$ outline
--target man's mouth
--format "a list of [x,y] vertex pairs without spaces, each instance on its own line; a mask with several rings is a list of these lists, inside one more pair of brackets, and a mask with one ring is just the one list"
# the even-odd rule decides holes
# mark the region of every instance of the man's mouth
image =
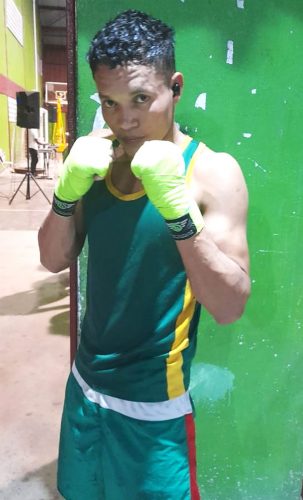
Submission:
[[140,142],[144,142],[145,140],[145,138],[143,137],[138,137],[126,136],[128,137],[124,137],[120,138],[120,141],[125,144],[134,144]]

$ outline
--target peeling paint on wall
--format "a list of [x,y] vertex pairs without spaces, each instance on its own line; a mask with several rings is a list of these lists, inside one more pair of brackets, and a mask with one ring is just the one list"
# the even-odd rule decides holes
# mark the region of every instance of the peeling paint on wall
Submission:
[[196,402],[201,402],[203,401],[211,403],[228,397],[233,389],[235,375],[226,368],[224,368],[210,364],[202,363],[197,363],[192,367],[191,374],[191,381],[190,390],[195,401]]
[[195,104],[195,108],[202,108],[200,109],[206,110],[206,103],[207,93],[201,93],[197,98]]
[[234,42],[231,40],[230,39],[227,43],[227,54],[226,63],[229,64],[233,64],[233,58],[234,46]]

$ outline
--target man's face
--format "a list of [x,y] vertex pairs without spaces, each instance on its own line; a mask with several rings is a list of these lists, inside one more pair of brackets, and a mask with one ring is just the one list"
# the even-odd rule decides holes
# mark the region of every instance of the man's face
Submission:
[[126,154],[132,158],[141,145],[148,140],[172,140],[174,103],[171,88],[167,85],[164,75],[157,72],[152,66],[136,65],[120,66],[111,70],[108,66],[102,65],[97,68],[94,76],[101,101],[103,117],[123,147]]

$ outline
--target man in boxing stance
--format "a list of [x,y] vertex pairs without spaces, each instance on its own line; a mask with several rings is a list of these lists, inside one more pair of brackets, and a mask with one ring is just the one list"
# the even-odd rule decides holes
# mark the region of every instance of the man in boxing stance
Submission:
[[183,75],[175,69],[173,30],[162,22],[138,11],[131,10],[122,13],[106,24],[91,42],[88,58],[101,101],[103,116],[112,134],[109,140],[94,136],[80,137],[72,147],[55,190],[53,206],[39,232],[41,263],[52,272],[58,272],[68,267],[78,257],[87,236],[89,246],[86,313],[82,324],[80,345],[67,385],[61,430],[58,472],[58,489],[65,498],[71,500],[200,499],[196,480],[193,412],[189,394],[190,366],[195,352],[197,331],[201,303],[220,324],[236,321],[243,312],[250,290],[246,233],[247,191],[240,167],[232,157],[224,153],[216,153],[182,133],[174,123],[174,109],[182,93]]

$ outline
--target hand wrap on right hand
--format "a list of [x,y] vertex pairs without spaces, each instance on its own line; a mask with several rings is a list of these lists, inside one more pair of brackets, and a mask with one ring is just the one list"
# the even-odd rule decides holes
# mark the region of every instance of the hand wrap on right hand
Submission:
[[94,181],[94,176],[97,175],[102,179],[106,176],[109,166],[112,161],[112,143],[109,139],[104,139],[92,136],[85,136],[77,139],[73,145],[64,163],[63,169],[54,192],[58,198],[64,201],[74,202],[80,199],[90,188]]
[[57,183],[54,194],[53,209],[58,215],[69,216],[74,213],[76,202],[84,195],[88,192],[94,181],[94,176],[97,175],[102,179],[106,176],[109,166],[112,161],[112,141],[94,136],[85,136],[77,139],[73,145],[64,163],[62,171]]

